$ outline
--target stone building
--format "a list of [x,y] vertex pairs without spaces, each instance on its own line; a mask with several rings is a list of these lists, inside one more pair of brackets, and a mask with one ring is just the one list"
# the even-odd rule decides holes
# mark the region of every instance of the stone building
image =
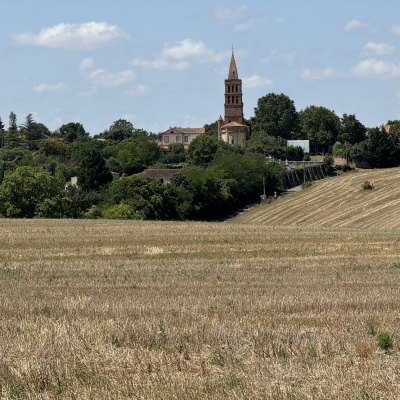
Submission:
[[228,76],[225,83],[224,120],[221,115],[218,121],[218,139],[223,141],[231,145],[244,145],[249,136],[249,126],[245,123],[243,115],[243,104],[242,81],[238,76],[237,68],[233,51],[232,52]]

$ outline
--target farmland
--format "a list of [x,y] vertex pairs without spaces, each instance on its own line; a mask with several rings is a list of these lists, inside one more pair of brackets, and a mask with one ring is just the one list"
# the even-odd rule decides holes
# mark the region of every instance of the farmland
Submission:
[[[0,316],[0,377],[1,399],[72,399],[283,399],[399,399],[399,387],[400,231],[395,229],[378,231],[344,228],[267,226],[262,224],[117,221],[52,220],[2,220],[0,227]],[[394,340],[393,347],[385,350],[376,343],[379,332],[387,332]]]
[[[400,167],[390,169],[362,170],[314,182],[312,186],[294,195],[280,197],[277,201],[265,202],[257,207],[253,207],[232,220],[236,223],[243,223],[277,225],[294,226],[337,227],[365,229],[395,229],[400,228]],[[374,187],[373,190],[364,190],[361,185],[366,181],[372,183]]]

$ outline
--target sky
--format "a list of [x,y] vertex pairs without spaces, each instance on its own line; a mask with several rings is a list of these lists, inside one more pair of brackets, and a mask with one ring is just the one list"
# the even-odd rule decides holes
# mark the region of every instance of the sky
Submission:
[[173,127],[199,127],[215,122],[224,112],[224,81],[227,77],[233,47],[239,77],[243,83],[244,117],[252,118],[258,99],[270,93],[284,94],[290,97],[299,112],[312,105],[326,107],[339,115],[352,114],[367,127],[375,127],[394,119],[400,119],[400,2],[396,0],[247,0],[203,0],[199,1],[179,0],[0,0],[0,116],[7,129],[10,111],[17,114],[17,124],[22,124],[29,113],[52,131],[69,122],[80,122],[92,136],[102,132],[119,119],[127,119],[136,128],[158,133]]

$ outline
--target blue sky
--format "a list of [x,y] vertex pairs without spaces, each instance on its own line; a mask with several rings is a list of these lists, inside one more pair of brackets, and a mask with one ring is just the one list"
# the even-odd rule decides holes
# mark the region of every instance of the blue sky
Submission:
[[334,1],[310,0],[255,0],[251,1],[205,0],[200,1],[162,0],[1,0],[0,27],[0,116],[7,128],[10,111],[16,112],[20,125],[28,113],[32,113],[35,120],[54,130],[69,122],[79,122],[93,135],[103,131],[119,118],[128,119],[135,127],[158,133],[174,126],[197,127],[213,122],[223,113],[224,81],[227,77],[232,45],[234,49],[239,76],[243,81],[245,118],[252,117],[259,98],[271,92],[285,94],[293,100],[298,111],[312,105],[327,107],[339,114],[354,114],[367,127],[377,126],[391,119],[400,119],[400,3],[396,0],[338,0]]

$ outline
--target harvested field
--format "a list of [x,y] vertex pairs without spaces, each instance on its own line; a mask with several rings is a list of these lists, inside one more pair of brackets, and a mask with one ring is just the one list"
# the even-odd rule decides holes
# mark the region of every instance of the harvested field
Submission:
[[[247,224],[188,223],[121,221],[41,220],[0,220],[0,355],[0,398],[9,399],[304,399],[400,399],[400,319],[400,230],[363,230],[309,227],[277,227]],[[377,344],[377,334],[385,331],[394,339],[393,346],[385,350]]]
[[[265,202],[246,211],[234,218],[231,222],[242,223],[295,226],[339,227],[369,229],[400,229],[400,168],[393,169],[361,170],[314,182],[310,188],[282,197],[269,203]],[[364,190],[361,185],[366,181],[371,182],[375,187],[371,190]]]

